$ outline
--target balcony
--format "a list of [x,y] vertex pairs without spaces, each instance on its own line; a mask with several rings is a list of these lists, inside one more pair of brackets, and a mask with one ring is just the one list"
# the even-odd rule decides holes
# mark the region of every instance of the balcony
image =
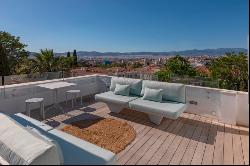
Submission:
[[[249,124],[248,93],[232,91],[188,85],[186,89],[186,95],[188,106],[187,110],[176,120],[164,119],[161,125],[157,126],[150,122],[147,115],[130,109],[124,109],[120,114],[111,113],[105,103],[99,102],[95,102],[93,96],[98,93],[107,91],[111,80],[110,76],[100,75],[90,75],[86,76],[66,78],[63,81],[70,82],[76,84],[76,89],[80,89],[84,98],[83,106],[78,104],[73,108],[69,105],[65,105],[65,91],[71,88],[64,88],[58,92],[58,100],[64,109],[64,113],[54,110],[47,112],[45,121],[42,119],[36,107],[32,107],[31,117],[41,121],[54,128],[61,129],[66,125],[74,121],[87,119],[94,116],[98,117],[116,119],[127,122],[133,127],[136,132],[136,139],[122,151],[116,155],[116,163],[121,165],[130,164],[228,164],[249,164]],[[50,82],[62,81],[61,79],[57,79],[45,81],[34,82],[12,85],[8,85],[4,87],[0,87],[0,111],[8,114],[25,113],[25,100],[34,97],[41,97],[45,98],[45,105],[48,106],[52,104],[52,92],[37,86],[38,84]]]

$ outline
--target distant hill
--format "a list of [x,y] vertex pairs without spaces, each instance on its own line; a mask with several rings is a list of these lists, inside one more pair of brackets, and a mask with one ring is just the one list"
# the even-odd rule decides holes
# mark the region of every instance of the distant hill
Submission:
[[[84,57],[99,57],[106,56],[119,57],[124,56],[128,57],[133,56],[169,56],[173,55],[192,56],[199,56],[203,55],[214,56],[218,56],[225,55],[225,53],[232,52],[238,53],[241,52],[247,53],[248,52],[247,49],[243,48],[218,48],[216,49],[205,49],[201,50],[195,49],[191,50],[177,51],[159,52],[105,52],[87,51],[78,51],[77,54],[79,58]],[[55,53],[56,56],[63,56],[67,54],[66,52],[64,53]],[[31,56],[35,54],[34,52],[31,52]]]

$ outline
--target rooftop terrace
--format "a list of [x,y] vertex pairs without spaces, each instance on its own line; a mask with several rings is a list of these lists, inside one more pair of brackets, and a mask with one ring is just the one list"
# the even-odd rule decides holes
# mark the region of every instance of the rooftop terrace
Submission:
[[[84,98],[84,106],[79,106],[73,109],[68,105],[62,104],[65,109],[65,115],[57,111],[48,113],[47,118],[43,122],[57,129],[62,129],[64,126],[73,122],[90,118],[97,117],[117,119],[128,122],[135,130],[137,134],[135,140],[121,152],[117,156],[117,164],[121,165],[134,164],[140,165],[145,164],[152,165],[159,164],[186,164],[198,165],[217,164],[249,164],[249,128],[221,123],[216,119],[188,113],[181,114],[181,117],[176,120],[164,119],[160,126],[155,125],[150,122],[147,115],[133,110],[125,109],[119,114],[111,113],[105,103],[99,102],[95,102],[92,97]],[[37,111],[32,112],[32,117],[41,120],[38,109]]]
[[[40,117],[39,112],[34,106],[31,117],[39,120],[57,129],[61,129],[66,125],[75,121],[87,119],[94,116],[99,117],[117,119],[128,122],[135,130],[137,134],[136,139],[121,152],[117,156],[117,163],[122,165],[131,164],[215,164],[249,164],[249,124],[248,93],[193,86],[187,86],[186,92],[188,107],[187,111],[180,116],[177,120],[164,119],[162,123],[158,126],[151,123],[147,115],[143,113],[125,108],[120,114],[111,113],[106,104],[101,102],[94,102],[94,94],[106,91],[110,84],[110,77],[101,75],[93,75],[81,77],[68,78],[63,81],[76,83],[76,89],[80,89],[84,98],[83,106],[77,106],[72,109],[70,104],[65,105],[65,94],[66,88],[59,92],[59,100],[60,104],[64,109],[64,113],[58,110],[51,110],[46,113],[46,119],[44,120]],[[45,98],[45,105],[50,106],[52,99],[52,93],[48,90],[37,87],[38,84],[49,82],[62,81],[60,80],[51,80],[47,81],[35,82],[0,87],[0,111],[9,114],[21,113],[26,114],[24,100],[33,97],[41,97]]]

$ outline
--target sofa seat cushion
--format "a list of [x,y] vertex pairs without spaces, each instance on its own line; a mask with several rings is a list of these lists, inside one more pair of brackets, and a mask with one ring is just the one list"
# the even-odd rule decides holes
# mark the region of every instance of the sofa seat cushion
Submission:
[[187,106],[185,105],[187,104],[179,103],[180,102],[164,101],[164,99],[161,103],[159,102],[152,101],[146,100],[141,99],[143,98],[139,98],[129,103],[129,107],[132,109],[134,109],[143,112],[154,115],[162,115],[163,117],[167,117],[173,119],[177,119],[180,115],[180,114],[184,112]]
[[162,82],[154,81],[144,80],[142,86],[141,96],[143,96],[146,88],[157,89],[163,89],[163,100],[169,101],[173,101],[177,102],[186,103],[186,93],[185,86],[184,84],[176,83],[172,83]]
[[60,157],[59,157],[56,145],[46,140],[37,134],[30,131],[6,115],[0,113],[0,156],[6,160],[9,164],[14,165],[56,165],[60,164]]
[[108,91],[110,92],[107,92],[95,95],[95,99],[98,101],[100,101],[105,102],[118,104],[123,106],[127,107],[130,105],[128,104],[131,100],[132,101],[138,98],[139,97],[129,96],[115,95],[112,91]]
[[142,80],[138,79],[125,78],[121,77],[112,77],[111,82],[110,91],[114,91],[116,87],[116,84],[126,85],[130,85],[130,95],[135,95],[140,96],[141,92],[142,84]]

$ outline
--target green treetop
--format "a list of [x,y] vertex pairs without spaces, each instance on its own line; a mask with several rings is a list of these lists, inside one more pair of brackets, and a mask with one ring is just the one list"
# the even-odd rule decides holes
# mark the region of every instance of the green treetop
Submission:
[[210,69],[212,73],[212,77],[220,79],[220,87],[223,88],[235,90],[247,91],[248,87],[248,64],[247,57],[245,53],[241,53],[237,54],[233,53],[227,53],[226,56],[221,57],[214,60],[213,61],[210,65]]
[[67,51],[67,57],[70,57],[71,56],[69,51],[68,53]]
[[78,64],[78,60],[76,51],[75,49],[73,53],[73,57],[74,61],[73,59],[73,65],[76,67]]
[[6,32],[2,31],[0,31],[0,75],[5,76],[16,73],[15,72],[15,67],[22,58],[28,56],[28,52],[25,49],[26,45],[20,42],[20,38],[18,37],[13,36],[10,34]]
[[172,72],[170,73],[175,74],[181,76],[187,75],[190,76],[194,76],[196,75],[196,71],[194,69],[191,65],[190,62],[185,59],[185,58],[178,55],[174,57],[169,59],[165,65],[166,70]]

